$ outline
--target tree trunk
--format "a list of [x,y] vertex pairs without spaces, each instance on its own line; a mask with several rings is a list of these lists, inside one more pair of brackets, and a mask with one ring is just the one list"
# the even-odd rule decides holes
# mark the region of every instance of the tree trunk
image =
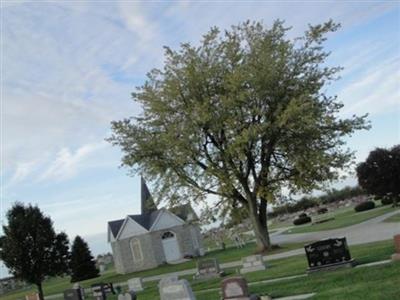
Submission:
[[256,201],[251,201],[250,199],[249,204],[249,215],[252,222],[256,240],[258,252],[264,252],[272,247],[271,246],[270,239],[268,231],[266,216],[266,202],[262,201],[260,206],[258,210]]
[[44,296],[42,287],[42,283],[41,282],[36,284],[37,286],[39,298],[40,300],[44,300]]

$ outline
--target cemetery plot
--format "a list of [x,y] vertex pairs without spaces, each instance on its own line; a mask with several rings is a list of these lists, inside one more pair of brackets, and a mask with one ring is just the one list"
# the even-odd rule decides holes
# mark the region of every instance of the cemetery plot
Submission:
[[119,294],[118,296],[118,300],[136,300],[137,298],[137,296],[135,292],[134,291],[130,291],[127,293],[123,294]]
[[260,299],[258,296],[254,295],[250,295],[250,294],[247,282],[245,278],[241,277],[232,277],[223,280],[221,286],[223,300],[256,300]]
[[167,277],[160,280],[159,286],[160,300],[194,300],[196,299],[190,285],[188,281],[184,279],[178,280],[177,276],[170,276],[172,277]]
[[132,290],[137,292],[138,291],[143,291],[143,287],[142,280],[141,278],[132,278],[127,281],[129,290],[131,291]]
[[105,300],[106,298],[107,293],[110,293],[115,294],[114,288],[112,283],[100,283],[98,284],[93,284],[91,287],[93,295],[93,297],[99,300]]
[[39,295],[36,293],[32,294],[30,294],[25,296],[25,299],[28,300],[39,300]]
[[67,289],[69,290],[65,290],[63,294],[64,294],[64,300],[82,300],[85,298],[82,295],[82,294],[80,289]]
[[309,272],[327,269],[333,269],[339,267],[351,267],[355,265],[355,261],[351,257],[349,249],[347,243],[346,238],[335,238],[322,240],[314,243],[309,244],[304,246],[309,266],[307,271]]
[[395,253],[391,256],[392,260],[396,261],[400,261],[400,234],[398,234],[394,236]]
[[262,255],[251,255],[253,256],[249,256],[242,258],[242,261],[243,267],[240,271],[241,274],[257,271],[264,270],[266,269],[265,265],[263,261]]
[[224,274],[223,273],[220,269],[219,263],[218,262],[216,258],[210,258],[212,259],[207,259],[201,260],[197,262],[197,272],[195,276],[196,279],[207,279],[211,278],[220,277]]

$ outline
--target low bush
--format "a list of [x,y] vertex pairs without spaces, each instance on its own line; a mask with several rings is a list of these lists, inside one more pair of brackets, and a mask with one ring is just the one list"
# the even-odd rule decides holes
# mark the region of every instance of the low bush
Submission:
[[388,197],[385,197],[381,199],[381,203],[382,205],[386,205],[393,204],[393,199]]
[[298,217],[299,218],[303,218],[309,216],[305,213],[301,213]]
[[323,208],[319,208],[317,211],[318,214],[324,214],[328,212],[328,209],[325,207],[321,207]]
[[372,201],[364,201],[366,202],[362,202],[355,206],[355,208],[354,208],[356,212],[366,211],[367,210],[374,209],[375,207],[375,203]]
[[305,224],[311,222],[311,217],[310,217],[306,215],[306,216],[296,218],[293,222],[294,225],[300,225]]

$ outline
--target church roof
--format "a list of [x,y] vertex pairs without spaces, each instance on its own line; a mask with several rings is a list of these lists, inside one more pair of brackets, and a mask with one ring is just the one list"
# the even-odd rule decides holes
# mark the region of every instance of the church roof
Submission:
[[[141,177],[141,214],[129,215],[127,216],[147,230],[151,230],[150,229],[157,219],[158,215],[163,211],[158,209],[151,195],[144,179]],[[186,205],[177,206],[170,209],[169,211],[182,219],[182,220],[187,221],[189,214],[193,214],[196,219],[197,217],[193,210],[189,204],[184,204]],[[113,236],[116,238],[126,218],[108,222],[109,227]]]
[[[154,223],[157,218],[157,216],[163,211],[161,210],[157,210],[148,213],[142,214],[132,215],[128,215],[129,219],[130,218],[147,230],[149,230]],[[114,237],[117,237],[118,233],[122,226],[125,219],[119,219],[121,220],[116,220],[108,222],[111,231]]]
[[111,231],[114,237],[116,237],[124,221],[124,219],[120,219],[120,220],[109,221],[108,224]]
[[130,219],[131,218],[147,230],[149,230],[154,223],[157,218],[158,214],[159,214],[163,211],[161,210],[157,210],[152,212],[139,215],[129,215]]

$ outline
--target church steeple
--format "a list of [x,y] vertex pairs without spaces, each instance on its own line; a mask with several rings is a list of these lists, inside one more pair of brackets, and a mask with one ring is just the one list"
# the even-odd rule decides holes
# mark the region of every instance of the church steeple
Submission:
[[141,177],[141,214],[143,214],[151,212],[157,210],[157,207],[150,193],[145,181],[143,177]]

